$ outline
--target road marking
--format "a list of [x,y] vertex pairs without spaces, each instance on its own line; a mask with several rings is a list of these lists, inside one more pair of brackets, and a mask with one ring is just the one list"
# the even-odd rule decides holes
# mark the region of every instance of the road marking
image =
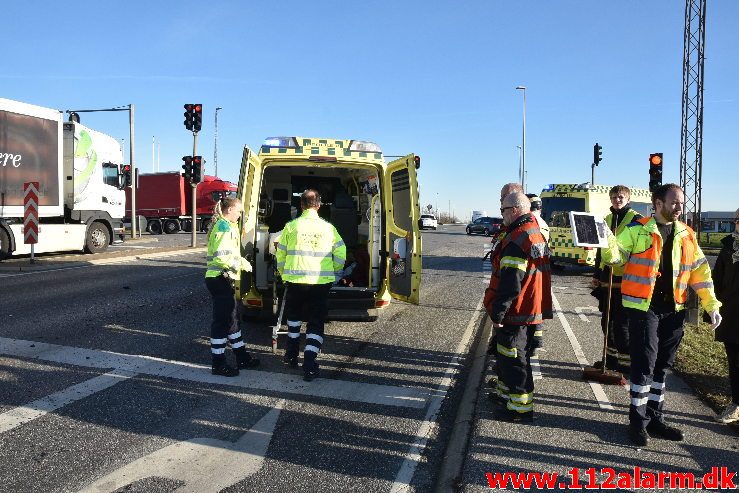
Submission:
[[138,481],[150,477],[161,477],[184,482],[184,486],[177,488],[178,493],[216,493],[235,484],[256,473],[261,469],[281,411],[284,407],[286,400],[282,399],[261,419],[235,442],[230,442],[209,438],[197,438],[175,443],[138,459],[107,475],[80,491],[80,493],[95,493],[112,492]]
[[[567,320],[555,295],[552,293],[553,306],[563,326],[578,362],[582,368],[589,366],[588,360],[585,356],[579,343]],[[595,382],[588,382],[592,390],[598,404],[601,409],[614,410],[601,385]]]
[[595,311],[599,313],[600,313],[599,309],[597,307],[589,306],[583,306],[581,307],[575,307],[575,310],[581,320],[586,321],[584,322],[590,323],[590,321],[587,317],[583,312],[586,311]]
[[204,253],[207,248],[199,248],[166,252],[156,252],[123,257],[118,257],[106,259],[92,260],[87,261],[79,260],[85,264],[74,266],[44,269],[32,271],[9,274],[0,274],[0,278],[5,278],[25,276],[44,273],[55,272],[77,269],[88,268],[92,266],[107,265],[114,265],[142,259],[155,258],[165,258],[180,255],[191,255],[197,253]]
[[466,353],[466,349],[473,334],[475,327],[480,315],[483,299],[482,297],[476,307],[471,318],[468,323],[466,330],[444,375],[436,391],[430,398],[430,403],[423,421],[417,433],[414,442],[410,447],[398,472],[390,491],[392,493],[396,493],[409,490],[410,484],[432,431],[436,422],[441,406],[451,385],[453,377],[457,372]]
[[4,433],[78,400],[85,398],[95,393],[113,386],[136,375],[130,372],[114,370],[62,390],[0,414],[0,434]]
[[238,377],[226,378],[210,374],[210,367],[186,362],[167,360],[149,356],[125,354],[106,351],[72,347],[8,338],[0,338],[0,354],[84,367],[107,369],[113,368],[118,370],[165,378],[170,378],[207,384],[229,386],[253,390],[264,390],[277,393],[285,393],[392,406],[423,409],[432,392],[420,388],[391,386],[322,378],[309,383],[303,382],[302,376],[289,373],[275,373],[255,370],[242,372]]

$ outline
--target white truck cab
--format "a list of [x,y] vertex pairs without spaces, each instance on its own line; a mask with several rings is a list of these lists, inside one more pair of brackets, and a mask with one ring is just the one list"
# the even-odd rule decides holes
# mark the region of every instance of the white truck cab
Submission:
[[246,317],[270,317],[276,314],[282,286],[276,272],[274,257],[274,243],[287,222],[300,214],[300,195],[308,188],[317,189],[323,198],[319,215],[334,225],[346,244],[347,258],[344,281],[335,284],[329,295],[329,319],[375,319],[381,309],[389,305],[391,297],[418,305],[421,274],[421,237],[419,229],[420,208],[416,171],[420,165],[420,159],[412,154],[385,164],[381,149],[374,143],[361,141],[294,137],[275,137],[266,139],[258,154],[244,147],[237,195],[245,205],[241,226],[243,255],[252,262],[254,272],[244,273],[236,285],[237,298],[241,300]]

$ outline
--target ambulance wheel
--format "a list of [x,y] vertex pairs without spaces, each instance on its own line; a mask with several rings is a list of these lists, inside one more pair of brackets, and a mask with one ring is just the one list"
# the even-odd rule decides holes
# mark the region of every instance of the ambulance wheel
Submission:
[[106,250],[110,241],[110,236],[106,227],[99,222],[94,222],[89,226],[86,237],[85,250],[89,253],[99,253]]
[[471,235],[471,230],[468,226],[466,229],[466,233],[467,235]]
[[486,236],[490,236],[490,230],[487,228],[485,228],[484,231],[484,235]]
[[0,260],[10,257],[11,252],[10,251],[10,239],[8,233],[4,229],[0,228]]

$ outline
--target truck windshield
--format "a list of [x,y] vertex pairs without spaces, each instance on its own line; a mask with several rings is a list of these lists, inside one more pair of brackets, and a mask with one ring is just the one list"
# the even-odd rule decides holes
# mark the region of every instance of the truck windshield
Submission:
[[555,214],[558,212],[564,212],[569,213],[569,211],[582,212],[586,212],[585,207],[585,198],[563,197],[547,197],[542,199],[542,218],[552,226],[555,226],[551,224],[553,216],[558,217],[562,214]]

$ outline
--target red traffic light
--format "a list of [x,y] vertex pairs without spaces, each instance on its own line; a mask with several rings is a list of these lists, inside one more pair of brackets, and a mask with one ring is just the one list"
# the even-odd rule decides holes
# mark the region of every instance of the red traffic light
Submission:
[[202,112],[202,105],[200,104],[195,104],[193,109],[194,109],[195,112],[198,113]]
[[657,153],[653,154],[650,154],[650,156],[649,161],[652,166],[661,166],[662,164],[662,153]]
[[131,170],[131,166],[129,165],[123,165],[122,167],[122,171],[126,173],[130,172]]

